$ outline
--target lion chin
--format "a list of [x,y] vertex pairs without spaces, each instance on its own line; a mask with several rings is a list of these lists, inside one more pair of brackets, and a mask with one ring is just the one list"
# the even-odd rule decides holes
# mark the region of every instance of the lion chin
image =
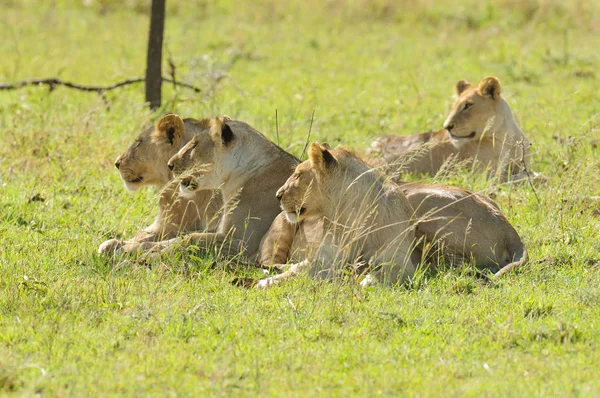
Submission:
[[287,219],[289,223],[298,223],[302,221],[302,219],[301,215],[302,215],[306,212],[306,208],[302,207],[298,210],[292,212],[288,211],[282,207],[283,212],[284,211],[286,219]]
[[474,130],[472,133],[464,136],[450,134],[451,140],[450,140],[453,146],[458,149],[462,148],[466,144],[472,141],[477,135],[477,134]]
[[285,216],[288,222],[293,224],[298,223],[300,222],[300,218],[297,212],[289,212],[285,211]]
[[124,179],[124,184],[127,190],[131,192],[134,192],[138,190],[143,184],[141,184],[141,180],[139,181],[125,181]]
[[190,180],[185,180],[180,183],[179,188],[180,193],[185,196],[187,195],[191,195],[197,190],[198,186],[197,182],[193,179],[188,179]]

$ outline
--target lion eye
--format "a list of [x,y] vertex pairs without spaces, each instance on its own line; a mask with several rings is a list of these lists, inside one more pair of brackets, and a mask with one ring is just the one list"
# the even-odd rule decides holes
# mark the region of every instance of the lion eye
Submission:
[[463,111],[465,111],[469,109],[473,104],[471,103],[465,103],[464,106]]

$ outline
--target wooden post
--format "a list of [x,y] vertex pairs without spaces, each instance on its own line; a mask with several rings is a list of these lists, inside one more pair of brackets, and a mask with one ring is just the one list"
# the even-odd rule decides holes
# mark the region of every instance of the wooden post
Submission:
[[162,58],[162,47],[165,16],[165,4],[166,0],[152,0],[150,23],[147,56],[147,65],[145,81],[145,94],[146,102],[149,103],[151,109],[155,109],[161,106],[161,96],[162,74],[161,68]]

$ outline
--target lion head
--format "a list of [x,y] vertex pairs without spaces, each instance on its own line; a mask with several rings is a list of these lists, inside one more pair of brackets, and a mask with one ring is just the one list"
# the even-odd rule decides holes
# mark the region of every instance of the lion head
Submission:
[[201,128],[207,121],[197,121],[193,119],[182,120],[178,115],[169,114],[159,119],[154,125],[145,129],[123,154],[119,155],[114,162],[128,190],[134,191],[145,185],[152,185],[163,186],[172,178],[171,171],[167,168],[167,162],[172,155],[178,151],[181,146],[187,124],[193,123]]
[[449,133],[456,145],[460,146],[469,141],[477,141],[489,129],[494,122],[494,118],[497,111],[497,106],[501,98],[501,87],[497,78],[493,77],[487,77],[480,81],[479,86],[474,86],[463,80],[459,81],[455,87],[455,91],[457,98],[450,113],[445,121],[443,126]]
[[235,147],[242,145],[244,140],[242,134],[235,134],[230,126],[231,120],[226,116],[222,118],[215,118],[210,120],[208,129],[197,134],[175,154],[170,159],[167,166],[180,181],[180,191],[184,196],[189,195],[198,190],[212,190],[219,189],[222,183],[228,179],[235,165],[235,156],[229,156],[235,153]]
[[[359,186],[365,182],[359,177],[367,175],[368,166],[361,161],[350,151],[343,148],[333,149],[326,143],[312,143],[308,151],[309,159],[299,164],[283,186],[278,191],[276,195],[289,222],[296,223],[313,216],[318,217],[322,216],[327,212],[338,208],[341,204],[335,202],[334,197],[347,197],[353,195],[353,186],[361,190]],[[364,192],[368,191],[370,187],[365,187]]]
[[[328,164],[336,161],[328,151],[330,148],[328,144],[320,144],[312,143],[309,148],[309,160],[300,163],[282,187],[277,191],[276,196],[280,203],[281,208],[285,213],[287,220],[292,223],[298,223],[308,216],[320,213],[318,204],[324,196],[321,190],[321,184],[324,183],[324,171]],[[319,156],[318,152],[324,154]]]

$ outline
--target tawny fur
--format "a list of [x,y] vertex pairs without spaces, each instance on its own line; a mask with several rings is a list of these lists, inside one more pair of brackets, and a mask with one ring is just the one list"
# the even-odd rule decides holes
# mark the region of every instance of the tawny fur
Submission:
[[[528,260],[528,255],[524,244],[516,231],[492,200],[485,196],[456,187],[434,184],[412,183],[401,183],[396,188],[405,194],[412,208],[416,226],[415,233],[417,240],[416,251],[421,251],[421,260],[435,267],[441,258],[448,265],[466,262],[474,264],[477,268],[491,270],[497,277],[524,265]],[[314,211],[304,210],[297,223],[291,223],[287,220],[285,211],[278,216],[264,239],[261,261],[264,266],[285,270],[287,262],[291,264],[286,272],[264,280],[259,283],[259,287],[267,287],[293,277],[310,266],[310,261],[304,261],[321,246],[324,235],[323,222]],[[311,209],[304,196],[310,181],[297,175],[281,189],[291,191],[293,197],[281,198],[289,203],[283,207],[292,209],[300,207]],[[303,198],[298,202],[297,197]]]
[[476,87],[463,80],[459,81],[455,88],[457,98],[444,124],[444,129],[435,132],[406,136],[383,136],[373,142],[367,153],[372,160],[372,164],[382,165],[386,164],[399,170],[421,174],[435,175],[447,161],[461,162],[481,170],[487,170],[489,174],[497,176],[501,181],[514,180],[534,175],[530,163],[530,144],[515,119],[507,103],[501,95],[501,85],[496,77],[486,77]]
[[514,228],[491,199],[483,195],[460,188],[445,185],[416,183],[401,183],[400,188],[406,195],[414,210],[414,214],[417,221],[416,236],[421,241],[419,245],[422,251],[428,250],[422,254],[424,260],[435,263],[438,255],[443,256],[444,262],[451,265],[465,262],[474,264],[477,268],[490,270],[498,276],[524,265],[528,260],[528,255],[524,244]]
[[145,246],[155,252],[167,253],[177,246],[197,245],[202,250],[214,250],[226,256],[243,256],[245,261],[251,263],[259,263],[261,240],[280,211],[275,194],[278,188],[284,183],[290,172],[299,163],[297,159],[274,144],[256,130],[243,122],[216,118],[211,120],[209,129],[199,132],[176,154],[168,162],[179,183],[179,189],[181,197],[192,197],[200,190],[219,190],[223,201],[223,209],[216,231],[207,233],[192,233],[155,244]]
[[[287,221],[299,223],[298,230],[281,228],[276,229],[278,234],[288,234],[281,242],[293,242],[310,228],[312,232],[304,235],[304,239],[318,244],[309,244],[305,251],[310,256],[294,259],[300,261],[292,264],[286,272],[260,281],[258,287],[267,287],[293,277],[301,271],[330,278],[337,270],[350,266],[366,266],[372,270],[362,281],[363,286],[378,282],[394,284],[414,275],[415,267],[412,257],[412,246],[415,235],[411,219],[412,209],[407,199],[395,184],[388,182],[351,152],[343,149],[334,149],[322,144],[312,144],[309,149],[309,159],[298,166],[292,175],[277,193]],[[284,259],[285,250],[270,250],[270,243],[263,261],[273,263]],[[281,215],[278,222],[284,222]],[[291,233],[294,239],[288,239]]]
[[99,253],[107,255],[117,252],[129,252],[137,250],[143,242],[152,242],[170,238],[187,231],[215,230],[216,226],[215,220],[222,204],[219,192],[209,190],[196,192],[193,197],[182,198],[178,191],[179,182],[173,182],[171,172],[167,166],[168,160],[176,153],[196,134],[210,127],[209,119],[198,120],[190,118],[182,119],[176,114],[168,114],[161,118],[154,124],[143,131],[123,154],[119,155],[115,161],[122,179],[129,190],[134,191],[144,186],[155,186],[160,192],[159,211],[152,224],[139,232],[131,239],[127,240],[110,239],[102,243],[99,248]]

